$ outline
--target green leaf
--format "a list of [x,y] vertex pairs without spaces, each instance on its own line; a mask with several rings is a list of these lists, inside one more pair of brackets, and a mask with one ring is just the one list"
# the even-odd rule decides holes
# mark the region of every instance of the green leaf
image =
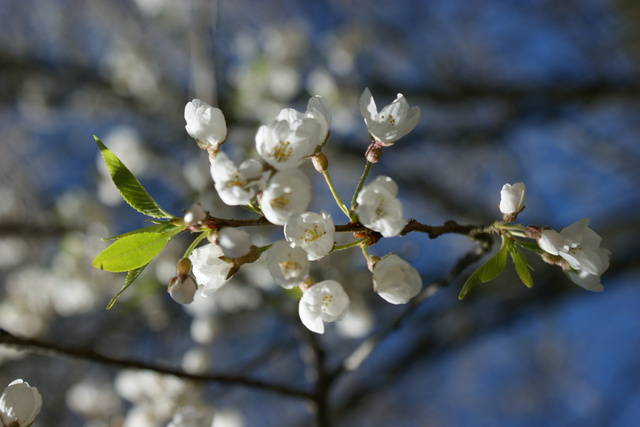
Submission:
[[133,282],[140,274],[144,270],[148,264],[146,264],[138,268],[128,271],[125,281],[122,287],[116,295],[112,298],[107,306],[107,309],[110,309],[115,303],[117,299]]
[[166,244],[178,231],[174,231],[170,233],[156,233],[150,232],[131,235],[123,237],[113,243],[105,249],[93,260],[92,265],[97,268],[112,272],[122,272],[136,269],[145,265],[151,261],[162,249]]
[[516,244],[524,249],[526,249],[536,253],[542,253],[543,251],[539,246],[537,242],[533,241],[533,242],[526,241],[516,240],[515,241]]
[[95,135],[94,138],[100,150],[113,181],[122,197],[131,207],[144,214],[154,218],[172,218],[173,216],[162,209],[152,197],[148,193],[136,178],[114,153],[112,153]]
[[[172,223],[167,221],[163,221],[150,226],[149,226],[131,231],[115,236],[103,239],[101,240],[115,240],[132,235],[152,232],[155,233],[167,233],[172,231],[179,227]],[[183,230],[187,227],[182,226],[179,230]]]
[[509,248],[509,252],[517,273],[522,282],[530,289],[533,285],[533,279],[529,270],[530,268],[527,262],[519,248],[515,245],[511,244]]
[[488,282],[501,274],[505,267],[506,263],[508,248],[505,237],[503,237],[501,247],[499,251],[485,263],[478,268],[467,280],[463,286],[458,298],[463,299],[472,288],[478,284]]

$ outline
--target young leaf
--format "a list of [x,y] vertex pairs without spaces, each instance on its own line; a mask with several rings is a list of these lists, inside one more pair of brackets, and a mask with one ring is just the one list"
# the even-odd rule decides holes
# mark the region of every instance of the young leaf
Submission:
[[533,280],[531,275],[529,271],[529,266],[527,262],[519,248],[515,245],[510,245],[509,250],[510,256],[514,263],[516,271],[519,277],[524,284],[530,289],[533,285]]
[[[111,240],[115,240],[132,235],[151,232],[158,233],[168,233],[175,229],[179,227],[167,221],[163,221],[153,225],[130,231],[122,234],[107,238],[101,239],[106,241]],[[179,230],[182,230],[186,227],[184,226]]]
[[95,135],[94,138],[100,150],[113,181],[124,200],[132,207],[138,211],[153,218],[172,218],[172,215],[164,211],[148,193],[140,183],[124,164],[99,140]]
[[112,298],[107,306],[107,309],[110,309],[115,303],[117,299],[133,282],[140,274],[145,268],[149,264],[146,264],[138,268],[128,271],[125,281],[122,287],[114,297]]
[[463,286],[458,298],[463,299],[466,295],[475,285],[487,282],[495,278],[504,270],[506,263],[508,249],[508,245],[505,238],[503,236],[501,247],[499,251],[485,263],[478,268],[467,280]]
[[136,269],[145,265],[151,261],[162,249],[171,238],[177,233],[179,229],[170,233],[143,233],[126,236],[117,240],[105,249],[93,260],[92,265],[97,268],[112,272],[122,272]]

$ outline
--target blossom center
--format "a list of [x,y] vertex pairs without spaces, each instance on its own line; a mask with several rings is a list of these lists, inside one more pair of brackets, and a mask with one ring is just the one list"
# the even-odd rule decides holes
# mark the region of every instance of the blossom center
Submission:
[[274,147],[271,155],[276,161],[280,162],[285,161],[291,156],[292,150],[291,143],[288,141],[279,141]]

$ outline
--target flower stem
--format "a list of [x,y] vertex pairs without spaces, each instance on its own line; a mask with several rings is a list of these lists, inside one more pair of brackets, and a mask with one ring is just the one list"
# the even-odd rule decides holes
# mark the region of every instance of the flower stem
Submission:
[[345,244],[339,245],[334,246],[332,252],[338,251],[346,249],[353,247],[358,246],[364,241],[367,239],[365,238],[366,239],[361,239],[350,242]]
[[347,217],[347,218],[352,219],[349,212],[344,204],[341,200],[338,194],[327,170],[324,170],[322,173],[333,196],[335,201],[342,211]]
[[206,231],[200,234],[191,244],[186,251],[184,255],[184,258],[188,258],[192,251],[194,250],[198,243],[208,236],[209,233]]
[[[368,161],[367,162],[362,175],[359,181],[352,197],[351,204],[351,209],[352,213],[355,208],[357,197],[362,188],[371,168],[373,164],[372,162]],[[355,218],[350,218],[353,219]]]

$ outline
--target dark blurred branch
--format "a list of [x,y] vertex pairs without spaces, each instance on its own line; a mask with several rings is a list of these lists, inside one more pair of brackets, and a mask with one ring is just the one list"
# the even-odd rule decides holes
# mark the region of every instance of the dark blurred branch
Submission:
[[59,237],[67,233],[74,231],[83,231],[81,229],[55,224],[46,224],[0,223],[0,237],[20,237],[24,238],[29,237],[35,238],[50,237]]
[[187,380],[224,383],[238,385],[273,392],[292,397],[313,400],[315,395],[306,391],[274,383],[237,375],[213,374],[192,374],[179,369],[139,361],[131,359],[113,357],[101,354],[92,349],[72,347],[64,347],[34,339],[20,338],[0,328],[0,343],[24,349],[47,356],[54,357],[66,356],[119,367],[129,369],[143,369],[174,376]]

